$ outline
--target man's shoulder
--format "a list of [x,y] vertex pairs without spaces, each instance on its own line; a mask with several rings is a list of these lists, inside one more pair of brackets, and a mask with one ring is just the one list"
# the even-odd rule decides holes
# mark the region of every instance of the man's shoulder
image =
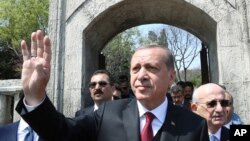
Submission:
[[134,98],[125,98],[127,99],[122,99],[110,101],[108,101],[102,104],[97,111],[105,111],[105,113],[116,114],[114,113],[119,113],[126,109],[137,109],[136,106],[136,99]]
[[117,108],[122,108],[123,106],[127,106],[127,105],[132,103],[136,103],[136,99],[134,98],[124,98],[126,99],[122,99],[110,101],[105,102],[104,106],[105,104],[106,108],[108,105],[108,107]]
[[88,107],[78,110],[75,114],[76,117],[90,114],[90,113],[94,112],[94,106],[89,106],[91,107]]
[[0,127],[0,134],[5,134],[3,133],[10,132],[12,130],[17,130],[18,129],[19,121],[13,123],[11,123],[1,126]]
[[185,121],[185,123],[192,124],[203,121],[204,121],[206,120],[202,117],[196,114],[190,110],[189,109],[178,106],[171,104],[169,104],[169,106],[171,109],[172,113],[174,113],[176,117],[181,118],[179,119]]

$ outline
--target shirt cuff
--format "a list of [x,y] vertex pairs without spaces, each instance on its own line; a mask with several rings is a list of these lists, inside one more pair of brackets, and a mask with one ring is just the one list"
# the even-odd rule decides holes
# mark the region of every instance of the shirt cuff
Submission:
[[37,105],[31,106],[26,103],[25,97],[23,98],[23,102],[25,106],[25,107],[27,110],[27,112],[30,112],[34,110],[35,109],[44,102],[45,98],[39,103]]

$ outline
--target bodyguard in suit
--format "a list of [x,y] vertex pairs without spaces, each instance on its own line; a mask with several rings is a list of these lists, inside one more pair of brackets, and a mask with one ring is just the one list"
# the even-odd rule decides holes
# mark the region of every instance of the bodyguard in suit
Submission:
[[[183,108],[175,106],[169,102],[165,95],[169,87],[175,79],[174,58],[170,51],[166,47],[162,47],[158,45],[143,46],[142,48],[136,50],[132,57],[130,72],[131,77],[130,82],[132,89],[135,93],[136,99],[128,99],[106,102],[96,111],[92,114],[81,118],[73,119],[65,118],[62,114],[58,113],[44,91],[49,80],[50,71],[51,49],[49,37],[44,37],[41,31],[37,31],[32,34],[31,55],[24,40],[21,45],[24,60],[22,74],[22,81],[25,98],[20,100],[16,109],[20,114],[43,139],[50,141],[126,141],[208,141],[208,134],[206,120],[199,116]],[[28,112],[24,112],[26,108]]]
[[[0,141],[28,141],[28,138],[30,138],[30,140],[29,141],[42,141],[42,139],[40,139],[36,133],[31,130],[26,129],[28,128],[30,129],[29,125],[22,119],[16,122],[5,125],[0,127]],[[31,133],[28,132],[31,131]]]
[[229,106],[230,102],[226,98],[226,91],[220,86],[216,84],[212,83],[208,83],[203,85],[196,89],[193,95],[193,98],[191,107],[192,111],[206,119],[208,124],[208,130],[210,138],[210,141],[225,141],[229,140],[229,130],[223,126],[225,123],[227,119],[227,112],[226,107]]
[[96,70],[92,75],[88,87],[89,85],[89,89],[91,96],[92,100],[94,101],[94,105],[86,108],[84,108],[76,112],[75,116],[77,117],[79,116],[83,116],[91,113],[98,109],[100,105],[107,101],[111,101],[113,98],[113,93],[114,89],[113,80],[111,77],[110,73],[106,70]]

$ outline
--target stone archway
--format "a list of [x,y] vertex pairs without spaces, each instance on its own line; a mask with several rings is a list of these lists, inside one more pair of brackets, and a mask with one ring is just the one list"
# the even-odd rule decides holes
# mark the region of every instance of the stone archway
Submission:
[[87,93],[87,84],[91,73],[98,68],[98,55],[107,42],[117,34],[129,28],[143,24],[156,23],[161,23],[173,25],[189,31],[198,37],[208,46],[210,54],[209,58],[211,75],[210,78],[211,82],[219,83],[225,85],[232,94],[235,95],[235,109],[243,118],[246,123],[250,123],[249,119],[249,114],[247,110],[250,106],[249,102],[241,100],[249,96],[248,92],[250,89],[249,76],[249,25],[248,20],[250,20],[248,11],[250,3],[246,0],[238,1],[229,0],[223,1],[202,1],[196,0],[192,1],[184,0],[124,0],[109,1],[99,0],[86,0],[70,1],[56,0],[50,2],[50,36],[53,42],[53,54],[51,79],[47,90],[50,97],[58,109],[68,116],[73,116],[75,111],[79,109],[81,104],[87,105],[90,97]]

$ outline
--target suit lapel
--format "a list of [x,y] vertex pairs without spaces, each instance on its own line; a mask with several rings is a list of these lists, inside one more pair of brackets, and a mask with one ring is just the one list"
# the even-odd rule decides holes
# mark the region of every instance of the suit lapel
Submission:
[[165,120],[163,124],[161,129],[159,130],[161,130],[161,134],[160,141],[164,141],[169,140],[174,141],[178,139],[178,135],[177,137],[176,135],[178,128],[177,126],[179,125],[177,123],[178,115],[176,115],[177,111],[173,110],[176,108],[169,102],[168,103],[168,107]]
[[221,131],[221,139],[219,140],[224,141],[228,141],[229,139],[229,135],[230,137],[229,133],[229,129],[225,128],[227,127],[222,126]]
[[140,137],[138,136],[140,136],[139,121],[139,114],[137,106],[136,101],[134,98],[125,108],[122,113],[124,129],[125,129],[127,138],[128,141],[140,141]]

